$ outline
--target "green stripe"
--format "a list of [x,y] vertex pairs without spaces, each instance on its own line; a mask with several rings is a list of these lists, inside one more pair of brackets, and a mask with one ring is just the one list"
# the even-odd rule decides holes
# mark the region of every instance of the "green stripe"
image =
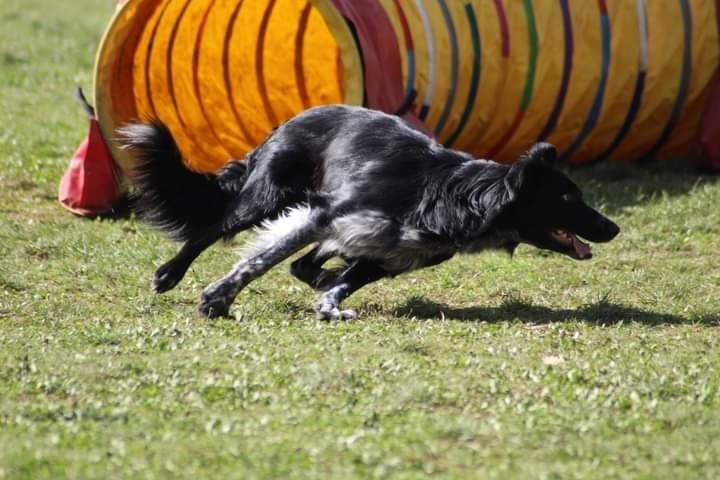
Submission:
[[533,10],[531,0],[524,0],[523,4],[527,18],[530,50],[529,51],[529,65],[524,92],[520,108],[525,112],[529,106],[533,93],[539,46],[539,42],[535,19]]
[[470,88],[467,101],[459,123],[457,127],[446,143],[445,141],[446,146],[451,147],[463,131],[466,125],[476,100],[479,87],[481,70],[481,45],[479,29],[477,19],[472,4],[469,2],[465,4],[465,8],[471,33],[473,52],[473,67]]

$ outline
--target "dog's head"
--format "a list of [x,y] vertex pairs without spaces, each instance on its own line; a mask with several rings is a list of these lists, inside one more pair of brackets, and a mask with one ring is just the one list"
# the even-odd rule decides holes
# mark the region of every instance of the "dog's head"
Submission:
[[505,181],[511,199],[504,213],[503,223],[517,232],[519,241],[543,249],[559,252],[579,260],[592,258],[591,246],[580,238],[593,242],[609,242],[619,233],[619,227],[612,221],[585,203],[581,190],[565,175],[553,167],[558,153],[553,145],[538,142],[520,160],[511,166]]

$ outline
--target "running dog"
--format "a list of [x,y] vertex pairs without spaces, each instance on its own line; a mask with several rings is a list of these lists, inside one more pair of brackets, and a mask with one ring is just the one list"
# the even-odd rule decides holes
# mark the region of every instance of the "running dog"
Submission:
[[[135,155],[133,210],[139,219],[161,229],[173,239],[185,242],[177,255],[157,270],[153,284],[156,293],[167,292],[179,283],[194,260],[210,245],[255,226],[259,233],[229,273],[203,290],[199,310],[206,317],[226,316],[237,294],[249,283],[308,245],[314,248],[291,264],[291,274],[320,292],[315,308],[319,319],[355,319],[356,312],[341,308],[341,302],[360,288],[379,279],[442,263],[458,253],[476,253],[488,249],[501,249],[512,253],[521,242],[583,260],[591,258],[591,246],[578,237],[593,242],[610,242],[619,232],[619,226],[586,204],[579,188],[565,175],[553,167],[558,151],[548,143],[537,143],[511,166],[473,158],[466,153],[445,148],[393,115],[358,107],[335,105],[310,109],[279,126],[242,162],[232,161],[215,174],[198,174],[186,168],[170,131],[159,122],[129,124],[118,130],[119,143]],[[323,265],[334,256],[343,260],[342,268],[326,269]]]

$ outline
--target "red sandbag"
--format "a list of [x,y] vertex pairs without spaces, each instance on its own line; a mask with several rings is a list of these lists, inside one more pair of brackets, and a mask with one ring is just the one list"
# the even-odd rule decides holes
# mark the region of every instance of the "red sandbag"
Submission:
[[79,91],[78,96],[89,118],[90,124],[89,135],[80,145],[75,152],[69,166],[62,179],[59,186],[58,199],[63,207],[80,216],[92,217],[110,213],[119,199],[121,195],[117,179],[117,169],[100,130],[98,122],[94,116],[94,112]]

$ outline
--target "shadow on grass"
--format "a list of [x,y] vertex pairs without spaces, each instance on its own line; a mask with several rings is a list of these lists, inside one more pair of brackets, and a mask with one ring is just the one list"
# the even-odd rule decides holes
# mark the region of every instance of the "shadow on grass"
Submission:
[[405,305],[393,311],[393,315],[426,319],[446,319],[462,321],[495,322],[517,321],[529,324],[546,324],[573,321],[578,321],[596,325],[620,325],[624,323],[639,323],[647,325],[666,325],[691,324],[720,327],[720,315],[710,315],[699,317],[686,317],[664,313],[653,312],[611,302],[605,299],[574,309],[554,309],[542,306],[533,305],[523,300],[515,299],[506,300],[502,305],[495,307],[476,307],[458,308],[436,303],[420,297],[413,297],[407,301]]

